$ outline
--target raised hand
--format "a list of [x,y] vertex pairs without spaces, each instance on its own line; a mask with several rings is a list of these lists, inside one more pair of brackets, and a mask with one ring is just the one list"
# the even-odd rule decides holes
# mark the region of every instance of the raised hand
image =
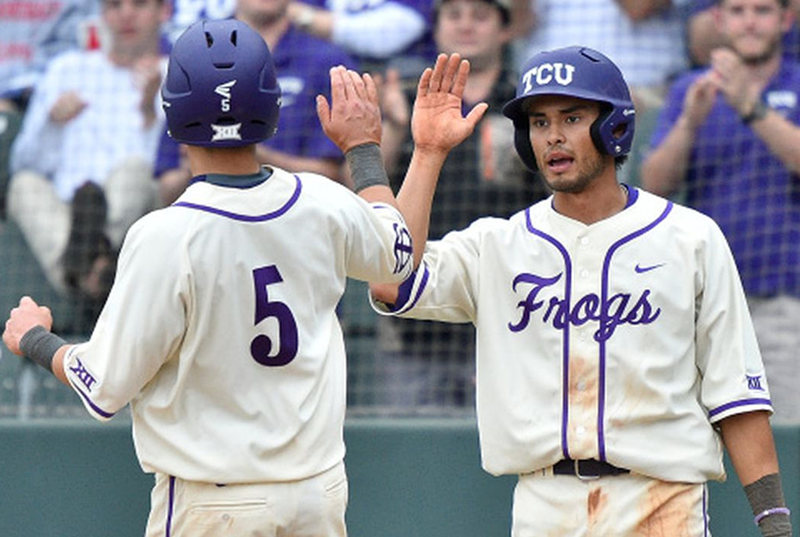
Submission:
[[473,131],[475,126],[488,108],[487,103],[480,103],[471,109],[465,118],[462,113],[462,98],[470,68],[468,60],[462,60],[459,54],[455,53],[448,56],[444,54],[439,55],[433,68],[427,68],[420,77],[411,120],[413,138],[417,149],[447,152],[467,138]]
[[711,68],[710,73],[711,78],[727,102],[741,115],[747,113],[753,102],[758,99],[761,88],[758,81],[749,75],[747,67],[739,56],[731,50],[726,48],[712,50],[710,64]]
[[697,78],[688,89],[684,101],[683,114],[693,130],[704,123],[715,101],[718,90],[718,85],[714,78],[714,74],[710,72]]
[[370,143],[381,144],[381,118],[376,84],[369,74],[360,75],[341,66],[330,69],[331,89],[331,103],[322,95],[317,96],[317,113],[324,132],[344,153],[361,144]]

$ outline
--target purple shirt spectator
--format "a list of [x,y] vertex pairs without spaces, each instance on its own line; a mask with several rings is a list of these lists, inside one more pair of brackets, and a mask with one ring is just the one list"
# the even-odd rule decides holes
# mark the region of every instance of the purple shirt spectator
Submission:
[[[786,167],[751,130],[722,96],[718,96],[708,118],[697,130],[686,176],[686,203],[712,217],[720,225],[730,244],[737,262],[747,295],[766,297],[782,294],[800,297],[800,177],[789,172]],[[800,124],[800,63],[784,60],[777,74],[764,90],[763,99],[767,105],[795,124]],[[654,148],[660,145],[680,115],[688,87],[705,70],[695,70],[683,76],[673,85],[659,117],[650,144]]]

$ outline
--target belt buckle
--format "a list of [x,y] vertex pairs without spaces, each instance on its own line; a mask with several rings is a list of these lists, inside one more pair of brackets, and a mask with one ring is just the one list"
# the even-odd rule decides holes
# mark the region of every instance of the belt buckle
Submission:
[[592,481],[597,480],[601,477],[598,475],[582,475],[580,472],[580,459],[574,459],[574,472],[576,476],[579,480],[584,481]]

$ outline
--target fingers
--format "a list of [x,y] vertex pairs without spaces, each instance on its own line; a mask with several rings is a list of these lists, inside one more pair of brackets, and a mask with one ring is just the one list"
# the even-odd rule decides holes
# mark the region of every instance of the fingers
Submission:
[[430,85],[433,72],[433,68],[427,67],[423,72],[421,76],[417,88],[417,93],[418,97],[424,97],[428,95]]
[[346,92],[344,76],[345,71],[344,67],[340,65],[331,68],[329,72],[331,83],[331,92],[332,102],[336,103],[336,102],[346,99]]
[[[460,69],[460,65],[462,62],[459,54],[455,53],[450,55],[445,64],[445,72],[442,80],[440,89],[444,92],[453,92],[456,76]],[[469,69],[468,61],[464,60],[467,66],[467,74]],[[465,78],[464,82],[466,82]]]
[[483,116],[488,109],[488,103],[479,103],[472,108],[467,115],[465,119],[466,119],[473,129],[477,124]]
[[438,56],[434,66],[425,70],[420,78],[417,90],[419,96],[426,96],[432,93],[451,93],[461,99],[466,84],[470,68],[468,60],[462,60],[458,53],[454,53],[450,55],[442,54]]
[[317,115],[322,126],[323,130],[327,130],[327,126],[329,125],[330,121],[330,106],[326,98],[322,95],[317,95],[316,100],[316,109]]
[[369,101],[377,105],[379,100],[377,85],[374,79],[368,72],[363,75],[363,82],[365,89],[366,96]]
[[430,81],[430,91],[437,92],[441,90],[445,71],[446,71],[448,63],[448,56],[445,54],[439,54],[435,63]]
[[470,67],[468,60],[462,60],[454,65],[455,69],[454,76],[455,79],[452,85],[452,93],[460,98],[462,97],[469,73]]

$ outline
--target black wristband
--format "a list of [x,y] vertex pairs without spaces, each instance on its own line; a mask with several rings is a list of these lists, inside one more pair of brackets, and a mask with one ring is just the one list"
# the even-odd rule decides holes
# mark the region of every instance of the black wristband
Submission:
[[357,193],[366,188],[372,186],[380,185],[389,186],[389,182],[380,151],[379,146],[374,143],[366,143],[353,148],[346,153],[345,157],[351,172],[351,176],[354,185],[353,189]]
[[768,109],[764,102],[760,100],[756,100],[749,113],[740,117],[745,125],[749,125],[755,121],[762,119],[766,116]]
[[22,352],[27,358],[41,366],[49,372],[52,372],[52,361],[57,350],[62,346],[66,344],[64,340],[47,330],[41,325],[37,325],[26,332],[20,340],[19,347]]

